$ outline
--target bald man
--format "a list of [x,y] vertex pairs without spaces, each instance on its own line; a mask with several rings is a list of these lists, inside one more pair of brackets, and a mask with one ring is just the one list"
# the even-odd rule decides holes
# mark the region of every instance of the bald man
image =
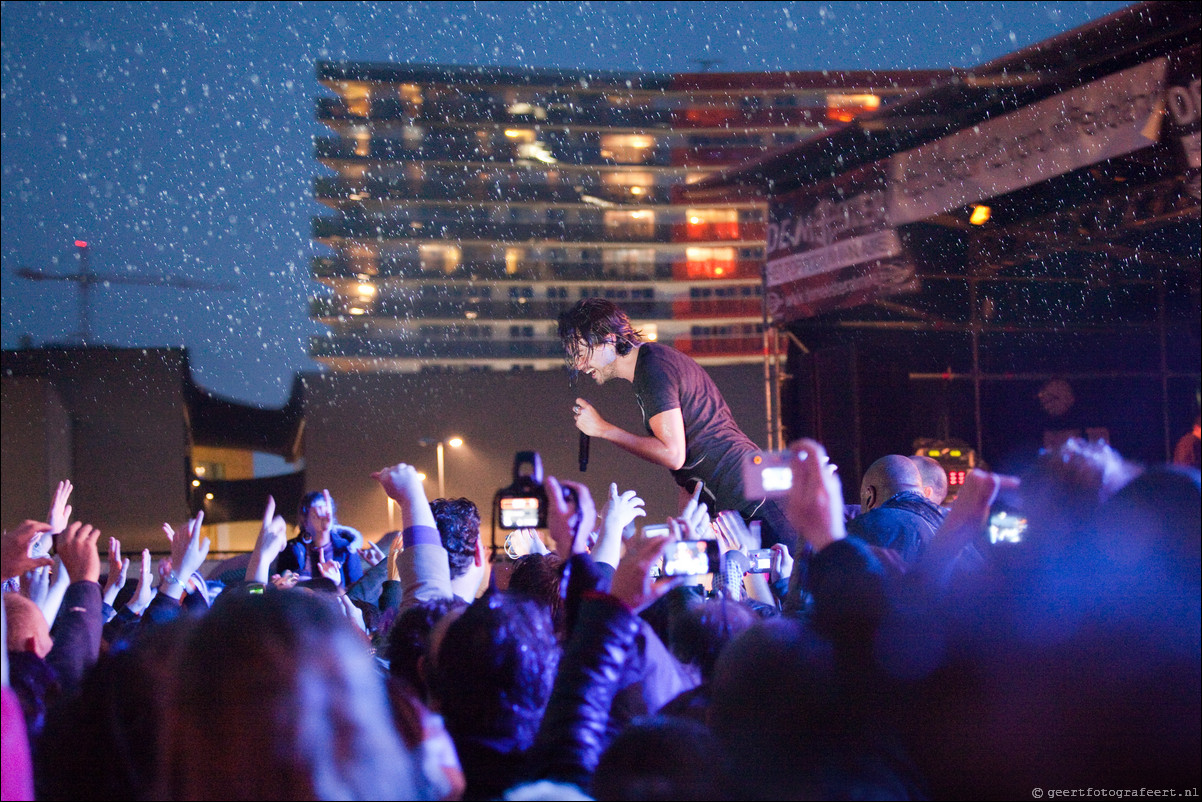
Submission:
[[897,551],[905,562],[912,563],[921,555],[922,548],[942,522],[943,512],[938,506],[927,499],[923,491],[923,481],[918,466],[904,455],[888,455],[871,464],[862,478],[860,493],[861,513],[847,524],[847,533],[858,537],[869,544]]
[[923,495],[935,505],[942,505],[948,494],[948,479],[947,472],[939,462],[930,457],[919,455],[913,455],[907,458],[913,462],[920,472]]

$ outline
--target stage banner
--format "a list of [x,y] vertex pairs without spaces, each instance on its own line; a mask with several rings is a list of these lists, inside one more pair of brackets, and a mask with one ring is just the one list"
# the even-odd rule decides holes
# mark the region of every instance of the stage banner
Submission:
[[770,200],[765,273],[768,311],[771,321],[779,324],[810,317],[836,309],[857,306],[884,295],[916,290],[915,268],[898,233],[887,221],[887,194],[884,168],[873,164],[842,175],[818,187],[802,189]]
[[1154,144],[1158,140],[1164,113],[1166,59],[1161,57],[1059,94],[889,158],[889,220],[892,225],[901,225],[1009,192]]

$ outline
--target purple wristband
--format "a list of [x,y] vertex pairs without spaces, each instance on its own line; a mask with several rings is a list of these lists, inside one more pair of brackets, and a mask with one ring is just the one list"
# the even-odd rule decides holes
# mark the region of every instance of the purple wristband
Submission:
[[405,528],[402,532],[402,543],[405,549],[415,545],[442,545],[441,538],[437,528],[424,525],[418,525]]

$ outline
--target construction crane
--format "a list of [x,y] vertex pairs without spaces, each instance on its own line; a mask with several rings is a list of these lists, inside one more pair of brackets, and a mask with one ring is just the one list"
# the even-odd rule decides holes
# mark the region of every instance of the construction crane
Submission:
[[79,284],[79,328],[75,336],[81,345],[92,345],[91,306],[91,292],[94,285],[120,284],[150,286],[163,286],[194,290],[217,291],[231,291],[236,288],[233,284],[204,282],[186,278],[165,275],[96,273],[91,270],[89,258],[89,243],[83,240],[75,240],[74,244],[78,257],[78,272],[65,274],[51,273],[24,267],[18,269],[17,276],[34,281],[69,281]]

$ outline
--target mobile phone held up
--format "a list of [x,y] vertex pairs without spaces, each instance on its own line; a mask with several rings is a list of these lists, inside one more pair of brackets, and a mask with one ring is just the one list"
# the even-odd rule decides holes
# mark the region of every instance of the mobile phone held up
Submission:
[[798,456],[792,452],[755,452],[745,456],[742,465],[742,476],[745,499],[774,499],[786,496],[791,489],[793,480],[792,463]]

